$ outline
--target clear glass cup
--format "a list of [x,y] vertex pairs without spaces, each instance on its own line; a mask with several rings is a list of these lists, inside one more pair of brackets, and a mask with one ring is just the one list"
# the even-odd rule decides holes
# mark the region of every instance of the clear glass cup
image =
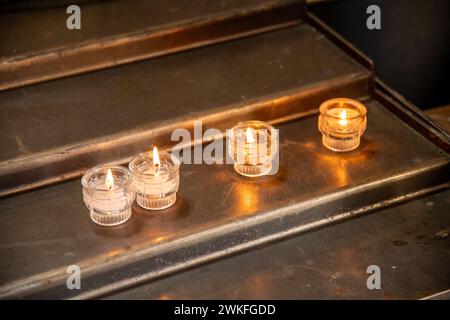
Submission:
[[[104,226],[113,226],[124,223],[131,217],[132,213],[131,206],[135,199],[135,194],[133,186],[133,179],[131,173],[125,168],[121,166],[98,166],[86,172],[81,179],[83,196],[84,201],[90,212],[90,217],[94,223]],[[108,173],[109,169],[112,181],[107,181]]]
[[172,206],[176,200],[176,194],[178,190],[180,177],[179,169],[180,165],[178,160],[170,154],[166,152],[159,152],[160,164],[156,169],[153,162],[153,155],[149,152],[145,152],[137,155],[133,158],[129,164],[129,168],[133,176],[137,202],[140,207],[151,210],[161,210]]
[[278,147],[277,131],[270,125],[262,121],[253,120],[249,121],[240,122],[234,127],[227,131],[228,152],[234,163],[234,168],[236,172],[244,176],[251,177],[256,177],[268,174],[272,168],[272,161],[277,151]]

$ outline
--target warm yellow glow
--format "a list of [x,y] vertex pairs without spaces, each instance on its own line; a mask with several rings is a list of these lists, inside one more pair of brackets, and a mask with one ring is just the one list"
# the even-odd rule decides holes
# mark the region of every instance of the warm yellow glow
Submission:
[[246,133],[246,142],[249,143],[255,143],[254,133],[252,129],[251,128],[247,128]]
[[235,210],[237,215],[242,216],[256,211],[260,206],[259,200],[260,192],[260,187],[252,183],[244,182],[238,182],[240,183],[233,184],[232,191],[236,198],[237,211]]
[[158,150],[156,146],[154,147],[153,148],[153,165],[156,171],[159,169],[160,165],[160,160]]
[[341,120],[339,120],[339,124],[342,126],[346,126],[348,123],[347,117],[347,113],[346,110],[343,110],[340,114],[339,116]]
[[114,181],[113,176],[110,168],[109,170],[108,168],[105,182],[105,184],[107,188],[107,189],[111,190],[114,186]]

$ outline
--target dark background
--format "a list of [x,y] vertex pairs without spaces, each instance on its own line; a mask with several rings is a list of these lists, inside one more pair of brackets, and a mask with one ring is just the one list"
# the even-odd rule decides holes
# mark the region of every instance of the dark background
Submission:
[[[448,80],[450,68],[450,0],[336,0],[332,1],[318,1],[310,5],[309,9],[371,58],[374,62],[378,77],[419,107],[425,109],[450,104],[450,85]],[[377,4],[381,10],[381,30],[369,30],[366,26],[366,21],[369,16],[366,12],[367,7],[372,4]]]

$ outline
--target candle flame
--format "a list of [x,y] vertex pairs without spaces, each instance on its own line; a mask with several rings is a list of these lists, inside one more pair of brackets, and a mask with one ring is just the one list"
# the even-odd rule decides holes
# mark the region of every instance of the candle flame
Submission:
[[160,160],[158,150],[156,146],[154,147],[153,148],[153,165],[155,169],[155,171],[158,171],[160,166]]
[[107,189],[111,190],[114,186],[114,181],[113,176],[110,168],[109,170],[108,168],[106,176],[105,184],[107,188]]
[[254,143],[255,141],[253,130],[251,128],[247,128],[246,133],[246,142],[249,143]]
[[348,123],[347,117],[347,113],[346,110],[343,110],[340,114],[339,116],[341,120],[339,120],[339,124],[342,126],[346,126]]

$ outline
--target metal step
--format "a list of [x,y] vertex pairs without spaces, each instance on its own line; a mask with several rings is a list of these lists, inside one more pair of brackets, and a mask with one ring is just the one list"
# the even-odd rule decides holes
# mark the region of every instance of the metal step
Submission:
[[[0,297],[78,298],[92,298],[165,275],[278,239],[359,215],[449,186],[450,157],[394,115],[395,104],[384,105],[368,97],[365,101],[369,116],[368,127],[360,148],[350,153],[337,154],[322,148],[316,115],[279,125],[281,150],[280,171],[278,175],[259,179],[246,179],[236,174],[230,165],[183,165],[181,169],[181,185],[177,204],[162,214],[152,214],[135,207],[132,219],[122,226],[106,229],[93,224],[83,203],[79,180],[73,181],[1,200],[0,251],[1,286]],[[83,291],[68,290],[66,286],[66,267],[72,264],[80,265],[83,277]]]
[[[62,1],[57,2],[33,1],[8,2],[0,4],[0,37],[2,41],[0,48],[0,90],[2,90],[114,66],[205,45],[242,37],[299,23],[304,13],[304,0],[249,0],[211,1],[194,0],[190,1],[174,0],[167,1],[155,0],[116,0],[114,1]],[[69,16],[65,9],[72,4],[78,4],[81,10],[81,30],[67,30],[66,20]]]
[[[449,299],[449,279],[450,251],[450,215],[448,214],[450,191],[446,191],[383,209],[373,214],[294,237],[288,240],[260,248],[214,263],[144,284],[106,297],[108,299],[266,299],[419,299],[431,297],[433,299]],[[368,276],[367,268],[373,265],[379,266],[381,273],[381,289],[368,290],[367,283]]]
[[320,102],[327,98],[339,96],[357,97],[367,94],[373,74],[335,46],[322,34],[308,24],[298,26],[190,51],[23,88],[0,92],[1,125],[0,130],[0,196],[22,191],[79,176],[87,169],[100,163],[128,161],[132,155],[148,149],[152,143],[162,147],[171,145],[170,134],[174,128],[192,129],[194,120],[202,120],[205,129],[211,127],[223,129],[232,127],[236,122],[256,117],[260,120],[276,122],[297,118],[316,111]]

